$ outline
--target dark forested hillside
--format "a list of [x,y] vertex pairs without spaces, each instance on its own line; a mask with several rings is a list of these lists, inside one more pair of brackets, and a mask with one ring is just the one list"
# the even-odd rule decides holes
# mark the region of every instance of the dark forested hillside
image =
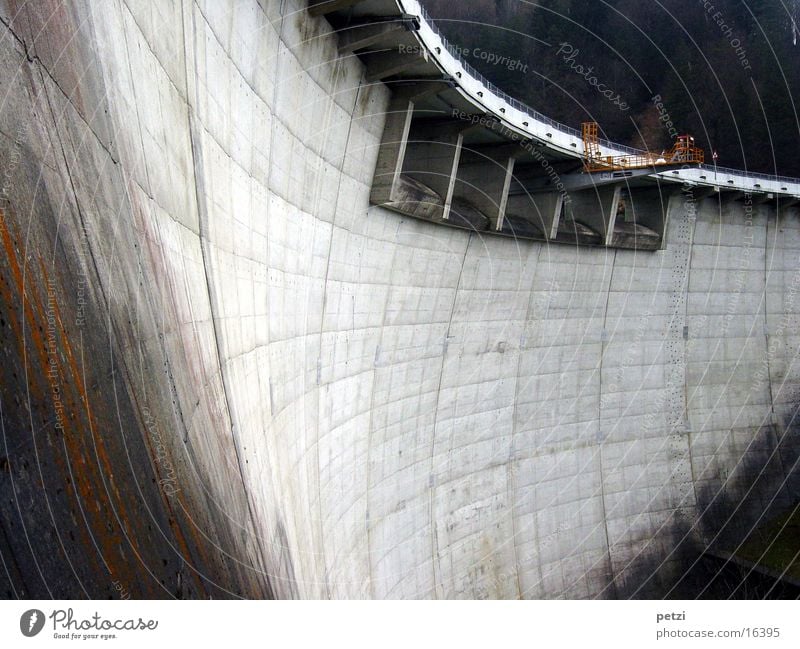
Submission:
[[793,22],[800,19],[800,0],[468,0],[424,0],[424,4],[453,44],[463,49],[464,58],[500,87],[549,116],[574,127],[587,119],[597,120],[608,139],[652,149],[666,147],[677,133],[690,132],[707,152],[717,151],[719,165],[800,177],[800,124],[797,117],[800,100],[800,38]]

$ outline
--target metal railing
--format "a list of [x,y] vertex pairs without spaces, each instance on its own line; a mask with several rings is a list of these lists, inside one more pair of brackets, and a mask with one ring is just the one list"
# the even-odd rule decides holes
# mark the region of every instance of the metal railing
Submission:
[[796,178],[776,175],[766,174],[758,172],[750,172],[746,170],[717,166],[705,164],[700,167],[707,171],[731,175],[744,176],[755,179],[760,179],[786,183],[800,184],[800,179]]
[[[544,115],[523,102],[511,96],[491,82],[471,65],[463,59],[459,50],[451,45],[424,7],[420,4],[421,18],[427,25],[440,39],[443,46],[458,63],[463,67],[464,71],[482,84],[490,91],[512,107],[551,127],[563,134],[581,138],[580,130],[568,126]],[[800,179],[789,177],[752,172],[744,170],[722,167],[709,164],[703,164],[698,167],[707,171],[749,178],[796,184],[800,184]],[[617,151],[639,156],[648,154],[645,150],[623,145],[601,138],[598,141],[601,146]]]

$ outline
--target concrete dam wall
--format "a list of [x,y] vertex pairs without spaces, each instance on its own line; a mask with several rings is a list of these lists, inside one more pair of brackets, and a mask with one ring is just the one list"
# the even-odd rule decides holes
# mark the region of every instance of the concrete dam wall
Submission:
[[643,251],[536,242],[441,226],[371,205],[370,192],[391,97],[386,84],[367,81],[362,60],[339,54],[334,29],[299,0],[223,3],[206,0],[79,2],[1,0],[0,143],[2,170],[0,301],[2,444],[0,448],[0,583],[4,597],[97,597],[513,598],[666,596],[700,549],[745,532],[761,515],[790,506],[797,492],[800,314],[800,215],[797,208],[681,192],[670,198],[663,250]]

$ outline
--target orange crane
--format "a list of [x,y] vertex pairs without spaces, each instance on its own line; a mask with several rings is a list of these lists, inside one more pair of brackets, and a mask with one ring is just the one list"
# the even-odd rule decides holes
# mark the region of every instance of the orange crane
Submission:
[[663,151],[660,155],[647,152],[638,155],[606,156],[601,155],[599,140],[599,128],[597,122],[583,122],[582,127],[582,132],[584,147],[584,171],[590,172],[634,169],[681,164],[700,164],[704,162],[704,151],[695,146],[693,137],[686,135],[679,136],[671,150]]

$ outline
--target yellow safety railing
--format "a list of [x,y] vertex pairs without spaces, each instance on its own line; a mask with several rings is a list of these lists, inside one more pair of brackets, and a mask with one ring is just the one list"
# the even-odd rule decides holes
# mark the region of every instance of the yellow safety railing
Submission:
[[597,122],[586,122],[581,125],[584,145],[584,170],[589,172],[636,169],[679,164],[702,164],[704,160],[704,151],[694,145],[694,138],[688,135],[679,136],[672,148],[659,154],[647,152],[639,155],[602,156],[599,145],[599,128]]

